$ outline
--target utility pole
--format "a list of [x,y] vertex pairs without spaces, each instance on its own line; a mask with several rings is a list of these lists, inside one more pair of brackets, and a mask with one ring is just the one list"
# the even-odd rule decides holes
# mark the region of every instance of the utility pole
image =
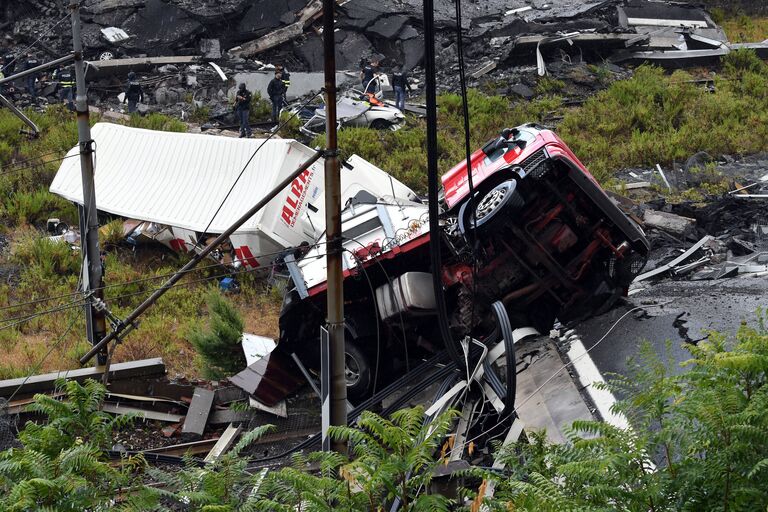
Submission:
[[[91,138],[81,35],[80,9],[78,0],[73,0],[70,5],[74,51],[74,62],[76,81],[76,109],[81,168],[83,196],[83,205],[79,208],[83,261],[82,272],[83,290],[87,296],[85,308],[87,339],[93,346],[106,336],[106,320],[103,308],[95,308],[95,301],[103,299],[103,272],[98,239],[98,223],[95,194],[93,155],[93,142]],[[107,348],[105,344],[98,354],[96,367],[106,365]]]
[[[323,0],[323,37],[324,59],[326,128],[325,181],[326,211],[327,266],[327,326],[329,355],[323,359],[329,362],[329,368],[321,368],[330,379],[329,396],[325,399],[329,401],[330,426],[346,426],[347,424],[343,292],[342,243],[341,234],[341,191],[337,136],[337,101],[335,47],[335,0]],[[333,442],[332,449],[340,453],[346,453],[346,445],[342,442]]]

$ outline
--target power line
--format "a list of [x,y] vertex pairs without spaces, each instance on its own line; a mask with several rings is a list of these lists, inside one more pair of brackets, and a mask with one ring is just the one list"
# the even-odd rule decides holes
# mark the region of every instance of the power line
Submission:
[[46,164],[51,163],[59,162],[68,159],[68,158],[79,157],[80,153],[75,154],[66,156],[40,162],[20,167],[13,168],[10,170],[0,173],[0,176],[4,176],[14,174],[39,167]]
[[[25,306],[37,304],[44,302],[72,297],[82,293],[81,291],[54,296],[45,297],[25,302],[0,307],[0,311],[19,308]],[[110,284],[96,289],[97,290],[104,290],[136,284],[166,278],[179,272],[175,271],[169,273],[117,283]],[[311,245],[300,247],[293,247],[267,253],[258,254],[253,258],[260,258],[278,255],[282,253],[298,249],[311,249],[328,243],[326,242],[316,242]],[[184,273],[198,272],[217,267],[224,267],[223,263],[214,263],[212,264],[187,270]],[[269,265],[261,266],[254,270],[269,268],[274,267],[274,263]],[[13,318],[0,319],[0,322],[17,319]]]

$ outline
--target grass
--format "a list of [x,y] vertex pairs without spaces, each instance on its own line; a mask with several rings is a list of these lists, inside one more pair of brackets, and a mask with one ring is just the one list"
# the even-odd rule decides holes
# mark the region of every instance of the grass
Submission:
[[768,39],[768,17],[759,17],[749,16],[745,14],[740,14],[733,17],[725,17],[720,23],[730,41],[736,43],[761,42]]

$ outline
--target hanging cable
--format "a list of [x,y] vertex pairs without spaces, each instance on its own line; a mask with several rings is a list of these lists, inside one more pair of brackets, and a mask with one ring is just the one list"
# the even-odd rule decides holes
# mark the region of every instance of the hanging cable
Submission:
[[439,220],[438,174],[437,119],[435,43],[434,0],[423,0],[425,51],[424,55],[426,80],[427,150],[428,197],[430,248],[430,264],[436,303],[436,309],[440,333],[451,360],[460,368],[464,368],[464,361],[448,324],[446,303],[441,275],[442,261],[441,254],[442,232]]
[[[214,213],[211,219],[202,233],[206,233],[216,218],[250,164],[259,152],[266,144],[270,140],[276,135],[302,111],[306,107],[319,96],[323,93],[322,89],[297,108],[295,112],[272,131],[253,152],[241,170],[225,196]],[[199,241],[195,243],[195,248],[200,248]]]
[[477,256],[478,240],[476,234],[477,224],[476,200],[473,179],[471,153],[470,130],[470,119],[464,57],[464,48],[462,26],[463,21],[461,0],[454,0],[455,6],[457,51],[459,74],[460,91],[462,102],[462,111],[464,134],[465,161],[468,189],[468,206],[471,220],[469,224],[471,228],[466,231],[465,236],[466,240],[469,245],[472,257],[472,297],[469,328],[470,334],[475,323],[477,288],[477,278],[479,261]]

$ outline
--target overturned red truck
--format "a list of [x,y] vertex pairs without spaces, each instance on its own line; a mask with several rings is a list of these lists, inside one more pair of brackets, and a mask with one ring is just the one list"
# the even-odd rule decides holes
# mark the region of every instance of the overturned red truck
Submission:
[[[614,204],[574,154],[555,133],[532,123],[503,131],[471,156],[474,195],[471,200],[465,161],[442,176],[441,215],[442,283],[446,297],[449,325],[457,339],[480,332],[490,332],[496,326],[491,304],[501,300],[514,327],[532,326],[542,333],[548,332],[556,319],[567,324],[609,308],[644,267],[650,247],[641,229]],[[425,205],[392,197],[379,200],[363,192],[349,202],[342,215],[347,381],[350,396],[359,397],[371,392],[375,379],[387,381],[407,367],[407,361],[442,349],[429,256],[428,212]],[[325,317],[326,261],[323,240],[317,246],[298,250],[284,259],[294,284],[285,298],[281,314],[279,349],[297,355],[310,367],[319,368],[319,333]]]

